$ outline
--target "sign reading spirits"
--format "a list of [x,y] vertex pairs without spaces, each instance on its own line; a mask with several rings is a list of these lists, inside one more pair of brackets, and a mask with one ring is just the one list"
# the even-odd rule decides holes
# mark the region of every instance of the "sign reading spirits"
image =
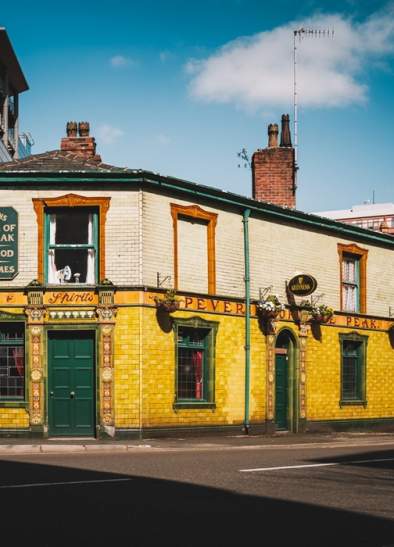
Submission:
[[15,209],[11,207],[0,207],[0,280],[14,279],[18,272],[18,215]]
[[291,279],[288,283],[288,290],[293,294],[297,296],[307,296],[311,294],[316,290],[317,286],[317,282],[315,278],[310,275],[304,274],[299,274]]

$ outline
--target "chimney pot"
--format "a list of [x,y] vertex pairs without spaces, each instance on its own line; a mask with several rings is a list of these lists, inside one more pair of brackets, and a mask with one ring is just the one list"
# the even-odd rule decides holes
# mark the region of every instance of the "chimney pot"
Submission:
[[73,121],[69,121],[66,125],[66,131],[67,137],[77,137],[77,122]]
[[278,135],[279,133],[278,124],[269,124],[268,129],[268,148],[274,148],[278,147]]
[[282,115],[281,124],[281,137],[280,146],[283,147],[292,147],[290,129],[290,119],[289,114],[284,114]]
[[90,126],[89,122],[84,121],[80,121],[82,122],[79,122],[78,127],[79,136],[82,137],[88,137],[90,132]]

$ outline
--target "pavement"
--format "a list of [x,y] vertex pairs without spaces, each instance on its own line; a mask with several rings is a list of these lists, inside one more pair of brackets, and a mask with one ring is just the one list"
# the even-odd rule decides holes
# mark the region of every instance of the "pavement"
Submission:
[[104,452],[102,453],[121,452],[149,451],[216,450],[263,449],[272,450],[283,448],[289,448],[306,449],[315,446],[322,448],[332,448],[388,446],[394,444],[394,433],[336,433],[320,435],[316,434],[304,434],[278,433],[270,436],[265,435],[199,436],[194,437],[190,436],[174,438],[157,438],[125,441],[84,438],[23,439],[19,438],[0,438],[0,455],[47,454]]

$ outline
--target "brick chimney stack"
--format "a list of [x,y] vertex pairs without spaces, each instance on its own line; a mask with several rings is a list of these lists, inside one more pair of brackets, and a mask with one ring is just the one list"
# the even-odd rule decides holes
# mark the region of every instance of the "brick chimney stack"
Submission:
[[92,159],[97,161],[101,161],[101,157],[96,154],[96,143],[94,137],[89,136],[90,126],[88,122],[84,122],[82,121],[78,123],[74,121],[68,121],[66,127],[67,137],[61,139],[61,150],[75,153],[80,155],[86,159]]
[[289,115],[282,115],[280,146],[278,146],[278,124],[270,124],[268,127],[268,146],[264,149],[259,149],[252,155],[252,170],[253,198],[259,201],[269,202],[284,207],[295,208],[296,204],[296,198],[295,175],[296,170],[294,149],[291,142],[290,125]]

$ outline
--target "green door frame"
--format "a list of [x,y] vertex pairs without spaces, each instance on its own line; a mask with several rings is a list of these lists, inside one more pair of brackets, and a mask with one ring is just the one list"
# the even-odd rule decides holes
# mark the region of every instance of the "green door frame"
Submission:
[[[287,415],[288,431],[295,433],[299,432],[300,405],[299,398],[299,349],[296,335],[289,328],[283,328],[277,334],[275,344],[275,351],[277,348],[278,340],[280,336],[287,338],[287,344],[285,345],[285,349],[287,349],[287,375]],[[275,354],[275,366],[276,364],[276,352]],[[276,412],[276,401],[275,403],[275,414]],[[284,347],[281,343],[281,348]]]
[[99,325],[79,324],[60,325],[48,325],[44,327],[45,332],[44,361],[46,365],[45,384],[45,422],[49,437],[49,390],[49,353],[48,349],[49,343],[49,332],[63,332],[67,333],[85,331],[91,332],[94,339],[94,360],[93,364],[94,370],[93,374],[94,380],[93,391],[94,403],[95,435],[96,439],[99,435],[100,423],[100,394],[99,371],[99,339]]

